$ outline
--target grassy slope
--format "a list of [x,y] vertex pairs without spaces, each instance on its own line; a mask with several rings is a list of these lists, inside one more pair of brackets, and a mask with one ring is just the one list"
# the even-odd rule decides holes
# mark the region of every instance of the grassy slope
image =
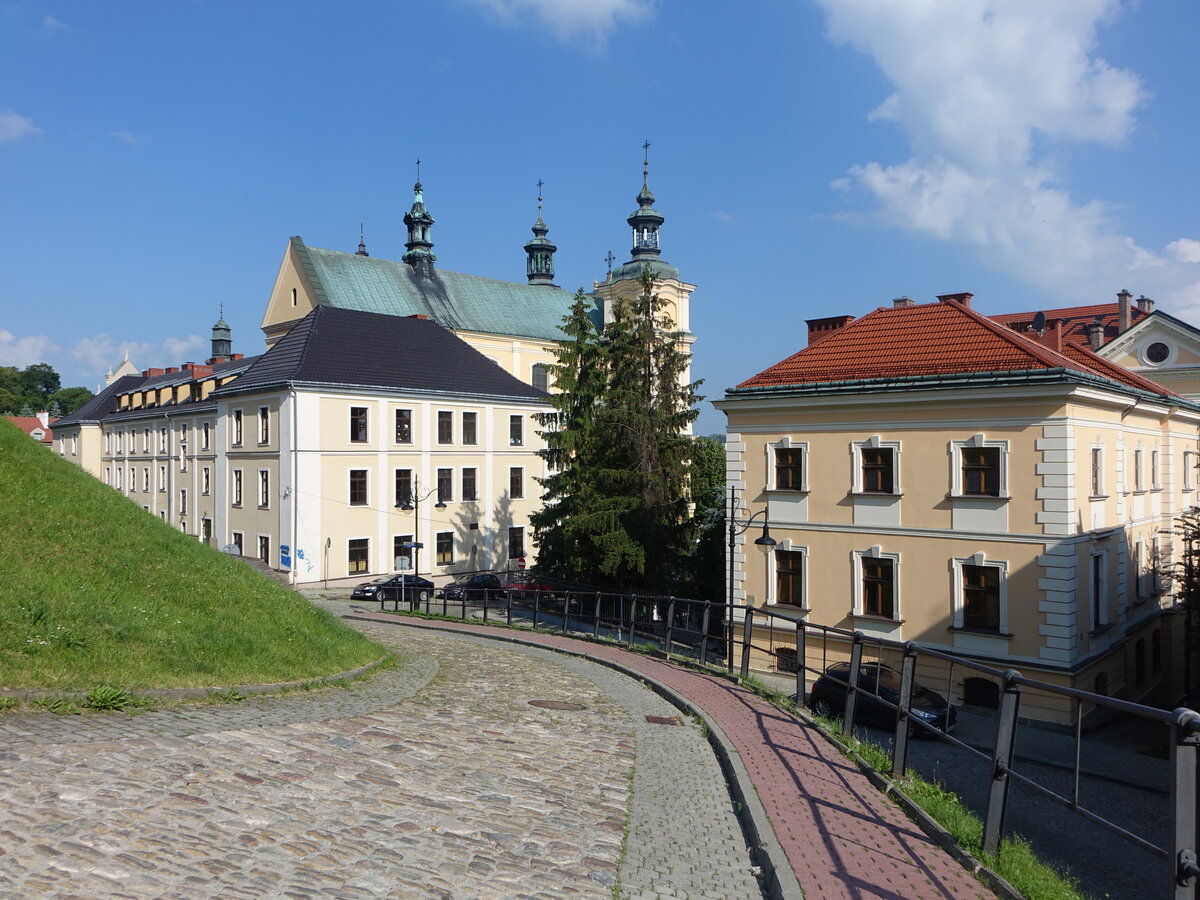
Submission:
[[151,515],[0,419],[0,623],[0,687],[84,688],[103,683],[129,688],[207,686],[280,682],[344,671],[378,658],[384,651],[281,585],[259,575],[237,560],[202,545]]

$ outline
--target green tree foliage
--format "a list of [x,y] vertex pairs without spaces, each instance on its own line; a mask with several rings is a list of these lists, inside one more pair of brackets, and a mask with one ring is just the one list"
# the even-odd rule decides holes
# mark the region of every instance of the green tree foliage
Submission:
[[694,443],[691,471],[691,483],[698,537],[692,577],[695,588],[693,595],[696,599],[724,602],[725,581],[726,515],[726,453],[723,436],[707,436],[697,438]]
[[675,589],[688,579],[689,560],[694,556],[696,529],[690,506],[689,472],[693,440],[684,432],[696,416],[697,384],[682,383],[688,360],[679,348],[681,336],[662,313],[663,302],[654,291],[653,278],[644,274],[640,296],[615,302],[612,321],[601,336],[592,329],[586,297],[580,292],[563,328],[567,336],[553,370],[556,379],[555,412],[545,417],[547,449],[542,452],[554,473],[545,480],[544,509],[532,521],[539,548],[539,567],[552,574],[664,592]]
[[1189,651],[1200,649],[1200,507],[1192,507],[1175,519],[1174,534],[1180,538],[1181,558],[1175,563],[1173,571],[1169,572],[1174,582],[1176,599],[1184,605],[1185,642]]
[[56,402],[62,415],[69,415],[95,396],[85,387],[62,388],[59,374],[47,363],[36,363],[22,370],[9,366],[0,367],[0,413],[17,414],[20,409],[29,409],[31,414],[44,410],[49,410]]

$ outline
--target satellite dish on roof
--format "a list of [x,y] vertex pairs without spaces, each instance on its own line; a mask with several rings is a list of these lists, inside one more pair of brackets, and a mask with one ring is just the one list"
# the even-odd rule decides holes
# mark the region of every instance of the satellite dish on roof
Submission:
[[1040,311],[1035,314],[1032,324],[1033,331],[1041,332],[1046,328],[1046,316],[1044,312]]

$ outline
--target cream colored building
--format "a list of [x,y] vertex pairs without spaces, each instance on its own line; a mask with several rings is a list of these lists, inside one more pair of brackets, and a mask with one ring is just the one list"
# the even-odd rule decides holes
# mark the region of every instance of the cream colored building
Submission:
[[[764,510],[777,545],[770,554],[757,553],[750,530],[735,555],[736,599],[809,621],[897,641],[910,640],[1068,686],[1139,700],[1174,698],[1183,688],[1170,677],[1180,669],[1181,623],[1164,572],[1176,557],[1171,526],[1176,515],[1197,502],[1196,465],[1200,406],[1047,330],[1033,340],[972,311],[967,293],[920,305],[906,301],[819,332],[811,345],[731,390],[717,405],[728,415],[728,478],[750,511]],[[1047,698],[1025,697],[1023,714],[1060,722],[1070,721],[1072,710]],[[987,698],[996,686],[959,671],[950,688],[954,700]],[[785,630],[773,636],[775,657],[758,656],[757,667],[788,666],[796,651]],[[810,645],[807,664],[820,669],[823,651]],[[944,689],[946,672],[922,674]]]

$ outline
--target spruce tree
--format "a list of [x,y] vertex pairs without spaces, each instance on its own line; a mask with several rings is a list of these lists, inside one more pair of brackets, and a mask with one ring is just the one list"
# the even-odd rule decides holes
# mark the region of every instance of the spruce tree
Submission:
[[601,336],[594,333],[582,291],[563,329],[566,334],[554,370],[558,394],[552,398],[557,412],[545,415],[547,449],[542,453],[554,473],[545,480],[544,509],[532,519],[539,550],[539,568],[550,573],[629,588],[668,592],[686,576],[688,559],[695,553],[695,526],[689,512],[688,472],[692,440],[685,432],[696,416],[696,385],[682,382],[689,359],[680,348],[681,336],[665,316],[651,276],[645,272],[639,297],[615,302],[612,321]]

